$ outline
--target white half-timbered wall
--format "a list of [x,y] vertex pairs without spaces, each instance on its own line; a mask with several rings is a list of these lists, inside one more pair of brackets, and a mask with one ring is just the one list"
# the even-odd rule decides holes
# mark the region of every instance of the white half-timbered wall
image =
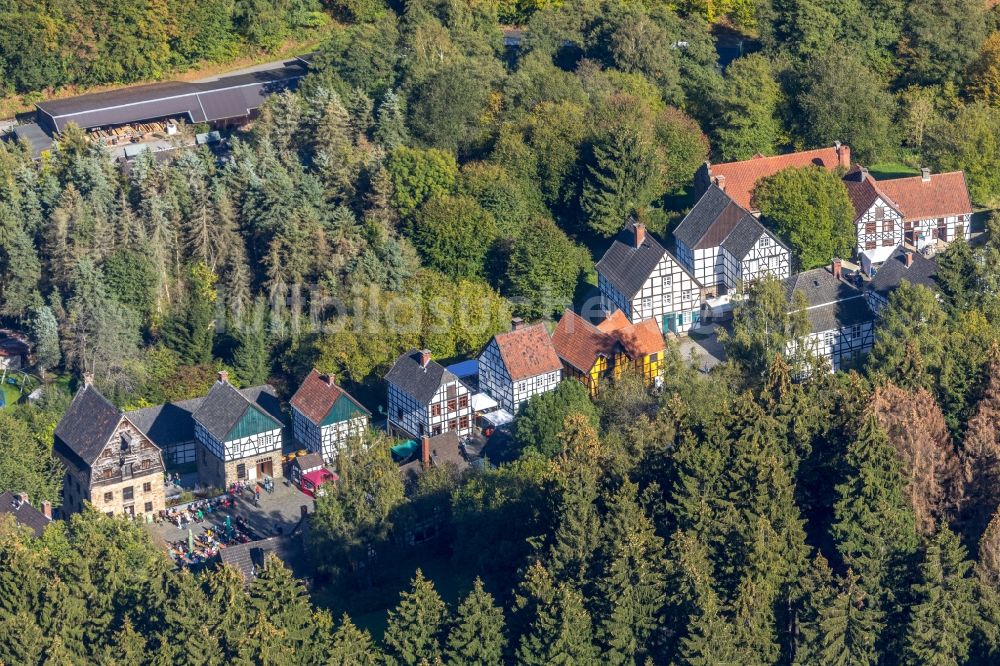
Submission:
[[601,306],[604,311],[610,314],[617,310],[621,310],[630,321],[632,321],[632,314],[631,303],[614,286],[602,273],[598,272],[598,285],[601,296]]
[[293,432],[296,440],[310,451],[321,455],[326,463],[332,464],[351,437],[359,437],[363,435],[369,426],[369,416],[362,414],[346,420],[324,426],[318,426],[293,406],[292,413]]
[[677,258],[694,276],[697,281],[705,288],[713,289],[721,284],[725,284],[724,277],[724,259],[721,255],[721,248],[714,247],[692,250],[677,239]]
[[[912,221],[907,221],[903,223],[904,234],[911,232],[914,245],[919,249],[930,244],[935,238],[949,242],[956,240],[960,234],[967,240],[971,240],[971,216],[963,214]],[[920,239],[921,233],[924,238]]]
[[637,323],[651,318],[656,320],[661,331],[667,331],[669,322],[673,321],[673,328],[669,329],[675,332],[687,332],[697,320],[700,312],[701,292],[700,286],[669,253],[665,253],[631,302],[631,323]]
[[[764,232],[745,257],[741,258],[739,280],[748,284],[769,274],[778,279],[784,279],[790,276],[790,253],[788,249],[779,243],[769,234]],[[734,282],[731,286],[736,286]]]
[[455,380],[441,385],[429,403],[424,405],[394,384],[389,383],[387,397],[389,422],[413,436],[432,436],[453,430],[461,437],[471,435],[474,427],[468,389],[461,381]]
[[868,353],[874,344],[874,327],[872,321],[860,323],[819,332],[812,333],[796,341],[787,342],[787,352],[790,358],[794,358],[800,348],[807,350],[815,356],[826,358],[829,363],[831,371],[837,371],[841,369],[845,361],[854,360]]
[[195,435],[197,440],[213,455],[221,460],[228,462],[273,452],[282,448],[281,428],[266,431],[252,436],[221,442],[214,437],[199,423],[195,422]]
[[479,357],[479,380],[480,390],[484,391],[499,403],[500,407],[512,414],[516,414],[521,405],[533,396],[556,389],[562,377],[561,369],[551,372],[513,381],[504,363],[497,344],[494,337]]
[[868,264],[880,264],[889,258],[895,248],[904,241],[904,230],[902,220],[899,213],[880,197],[856,221],[857,247],[858,257],[865,256]]

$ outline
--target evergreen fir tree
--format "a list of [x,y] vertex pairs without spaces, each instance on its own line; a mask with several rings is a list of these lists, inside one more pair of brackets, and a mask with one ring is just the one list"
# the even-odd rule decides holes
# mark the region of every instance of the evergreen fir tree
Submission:
[[718,597],[712,589],[707,589],[700,600],[697,613],[688,619],[689,633],[680,640],[680,650],[678,663],[687,666],[716,666],[722,664],[743,664],[741,651],[734,628],[723,615]]
[[294,577],[281,560],[270,554],[265,558],[264,570],[257,575],[250,587],[249,594],[250,605],[261,615],[266,616],[278,635],[273,641],[282,645],[281,649],[293,654],[303,654],[313,637],[311,624],[312,614],[308,594],[302,582]]
[[58,635],[52,637],[50,642],[43,655],[41,662],[41,666],[76,666],[83,661],[83,654],[75,659],[73,653],[65,646],[60,636]]
[[564,583],[551,590],[551,601],[547,603],[536,600],[536,614],[528,632],[522,637],[516,653],[517,663],[527,666],[539,666],[553,664],[572,664],[576,666],[596,666],[601,663],[598,651],[592,640],[593,629],[590,616],[584,606],[582,595]]
[[20,612],[15,614],[5,614],[0,621],[0,663],[11,664],[37,664],[46,646],[47,639],[35,619],[29,612]]
[[162,337],[166,345],[178,353],[183,361],[190,364],[201,364],[211,362],[214,335],[215,305],[217,298],[215,285],[217,277],[207,265],[199,263],[191,266],[188,277],[186,301],[175,310],[170,320],[164,328]]
[[846,480],[837,486],[838,499],[834,507],[835,517],[832,533],[843,561],[858,575],[858,583],[872,603],[881,608],[894,596],[893,586],[900,581],[901,567],[918,546],[913,512],[906,496],[906,481],[899,456],[891,446],[873,411],[869,410],[865,415],[855,438],[849,445],[845,456]]
[[610,501],[603,530],[604,536],[605,570],[597,585],[603,608],[599,633],[607,648],[603,657],[611,664],[633,664],[650,651],[650,639],[662,623],[662,614],[666,598],[666,583],[663,540],[655,532],[654,526],[638,504],[638,487],[627,480]]
[[405,116],[399,95],[390,88],[386,93],[378,110],[376,127],[374,138],[385,148],[390,151],[401,145],[405,144],[409,139]]
[[820,654],[824,646],[824,635],[820,623],[822,614],[831,603],[836,594],[833,575],[825,558],[818,554],[813,560],[798,585],[798,597],[794,615],[792,631],[795,638],[792,648],[792,663],[798,665],[817,664],[821,662]]
[[377,666],[380,662],[379,653],[368,631],[360,629],[354,625],[349,616],[345,613],[333,636],[332,644],[326,662],[330,666]]
[[42,371],[57,367],[61,359],[61,353],[59,345],[58,324],[52,310],[49,306],[44,305],[33,308],[31,320],[31,331],[34,344],[34,354],[37,362]]
[[422,572],[419,568],[412,580],[410,590],[401,593],[399,603],[394,610],[389,612],[384,641],[387,663],[415,666],[423,659],[432,660],[439,658],[442,651],[441,638],[448,618],[446,606],[434,588],[433,583],[422,576]]
[[105,649],[105,657],[101,663],[110,666],[121,663],[126,664],[136,664],[143,663],[147,656],[147,642],[144,636],[136,631],[127,615],[123,620],[121,628],[112,636],[109,646]]
[[942,524],[927,546],[920,567],[920,580],[914,584],[912,591],[916,603],[911,609],[905,644],[904,663],[908,666],[943,665],[957,665],[965,663],[969,653],[971,627],[976,616],[975,599],[975,580],[970,576],[971,562],[965,559],[966,553],[957,536]]
[[819,652],[820,663],[831,666],[873,666],[879,662],[876,646],[880,629],[883,623],[881,613],[867,598],[865,592],[858,585],[857,577],[849,570],[841,590],[820,613],[819,626],[822,636],[822,648]]
[[444,655],[448,663],[465,664],[472,666],[498,666],[503,663],[503,656],[507,641],[505,634],[505,624],[503,610],[494,604],[492,595],[485,591],[481,580],[476,578],[473,589],[459,606],[446,642]]
[[236,375],[245,386],[256,386],[266,382],[270,373],[270,347],[268,343],[267,327],[265,319],[266,313],[262,306],[264,302],[258,302],[251,313],[240,322],[234,334],[237,344],[236,348],[233,353],[233,368]]

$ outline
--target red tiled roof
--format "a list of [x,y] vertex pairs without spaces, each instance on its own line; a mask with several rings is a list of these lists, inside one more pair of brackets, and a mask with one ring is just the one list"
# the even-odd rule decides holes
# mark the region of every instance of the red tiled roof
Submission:
[[879,189],[878,182],[869,174],[859,168],[854,168],[844,176],[843,181],[854,209],[856,219],[863,215],[875,203],[876,199],[880,197],[902,215],[898,205],[884,192]]
[[898,204],[905,222],[972,213],[971,203],[963,171],[947,173],[931,174],[929,180],[924,181],[922,176],[877,181],[877,187]]
[[523,327],[504,333],[498,334],[495,338],[507,370],[514,381],[560,370],[562,366],[551,339],[542,323],[530,326]]
[[599,356],[611,358],[621,347],[629,358],[637,359],[653,353],[662,352],[665,348],[664,338],[658,327],[655,319],[648,319],[632,325],[620,310],[616,312],[595,327],[568,309],[560,320],[552,339],[555,348],[559,356],[579,370],[586,372],[591,369]]
[[617,342],[615,338],[603,332],[572,311],[567,309],[558,323],[552,337],[552,343],[559,357],[582,372],[589,372],[600,355],[609,358],[613,356]]
[[753,191],[758,182],[762,179],[790,167],[820,166],[832,171],[841,166],[846,169],[850,167],[850,148],[847,146],[831,147],[767,157],[757,156],[748,160],[719,164],[709,165],[709,175],[714,183],[718,176],[724,176],[724,190],[737,204],[748,210],[754,210],[751,200]]
[[637,359],[655,353],[663,352],[665,348],[665,341],[655,319],[649,319],[617,330],[616,335],[630,358]]
[[606,333],[612,333],[617,330],[632,325],[622,310],[616,310],[613,314],[597,324],[598,329]]
[[290,404],[297,409],[315,424],[319,425],[326,417],[338,399],[343,395],[353,402],[360,408],[367,412],[354,398],[340,387],[327,375],[321,375],[314,367],[304,380],[299,388],[290,400]]

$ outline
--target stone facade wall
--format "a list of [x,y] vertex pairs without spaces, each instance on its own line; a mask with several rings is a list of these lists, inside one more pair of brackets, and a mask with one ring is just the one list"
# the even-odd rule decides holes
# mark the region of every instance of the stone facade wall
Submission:
[[[165,508],[165,499],[163,475],[158,473],[132,477],[134,478],[91,487],[91,503],[96,510],[115,515],[124,514],[138,517],[144,515],[157,513]],[[125,490],[132,488],[132,500],[125,499]]]
[[[278,450],[262,454],[225,462],[214,455],[205,447],[199,444],[198,457],[199,482],[203,485],[226,489],[232,484],[242,480],[260,480],[256,472],[257,464],[263,460],[270,459],[272,464],[272,479],[278,479],[283,478],[282,453]],[[239,468],[243,464],[244,476],[240,477]]]

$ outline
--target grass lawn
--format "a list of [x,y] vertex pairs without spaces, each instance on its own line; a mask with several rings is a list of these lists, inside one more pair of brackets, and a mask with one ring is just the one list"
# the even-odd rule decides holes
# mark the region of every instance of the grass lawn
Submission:
[[920,174],[920,170],[900,162],[885,162],[883,163],[873,164],[868,166],[869,173],[876,179],[890,179],[918,175]]
[[359,628],[368,630],[376,641],[380,641],[385,630],[387,611],[397,606],[400,592],[408,588],[417,568],[421,569],[425,577],[432,581],[437,591],[453,611],[472,587],[477,573],[455,563],[450,554],[431,554],[418,551],[410,555],[411,559],[392,562],[381,561],[379,565],[392,568],[392,575],[385,581],[370,590],[361,591],[337,588],[331,585],[316,591],[313,595],[314,603],[331,611],[334,619],[337,623],[345,611]]

